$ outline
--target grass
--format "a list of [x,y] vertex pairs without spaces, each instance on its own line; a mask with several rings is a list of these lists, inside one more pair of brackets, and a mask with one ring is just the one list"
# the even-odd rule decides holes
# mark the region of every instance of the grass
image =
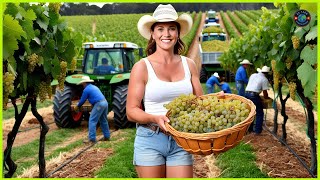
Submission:
[[119,137],[117,137],[117,139],[124,138],[126,138],[125,139],[118,143],[114,143],[113,146],[114,154],[107,159],[103,167],[96,173],[96,177],[99,178],[136,178],[137,176],[133,163],[134,138],[135,138],[135,128],[131,129],[124,129],[123,131],[126,132]]
[[[38,138],[33,141],[27,144],[20,146],[12,148],[12,151],[11,156],[13,160],[17,162],[18,167],[16,172],[15,175],[19,175],[20,174],[26,169],[32,166],[33,165],[38,163],[39,140],[39,138]],[[48,133],[46,136],[45,147],[45,151],[61,143],[66,139],[78,133],[80,129],[60,129],[58,130],[51,132],[53,133]],[[48,160],[55,156],[57,156],[62,152],[66,152],[70,151],[76,147],[82,145],[81,139],[65,147],[63,147],[53,150],[55,151],[50,152],[50,154],[45,156],[45,159]]]
[[263,173],[257,166],[255,162],[256,158],[252,147],[248,144],[241,142],[240,144],[232,149],[225,152],[217,157],[217,163],[218,167],[222,170],[221,178],[244,178],[242,177],[249,178],[268,178],[267,174]]
[[[14,118],[15,114],[15,111],[13,105],[12,107],[8,107],[6,111],[5,109],[2,113],[2,119],[5,120],[12,118]],[[52,100],[46,100],[43,102],[37,101],[37,109],[39,110],[40,108],[47,107],[53,105],[53,104]],[[23,104],[17,104],[17,105],[19,112],[19,114],[22,108]],[[29,105],[28,112],[31,111],[31,105]]]

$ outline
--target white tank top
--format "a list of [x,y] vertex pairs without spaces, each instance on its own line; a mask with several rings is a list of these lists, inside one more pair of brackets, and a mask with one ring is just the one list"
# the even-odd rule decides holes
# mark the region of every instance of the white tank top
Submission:
[[186,58],[187,57],[181,56],[183,67],[186,76],[182,80],[173,82],[169,82],[158,79],[152,66],[150,62],[145,57],[144,60],[147,67],[148,75],[148,79],[145,90],[144,100],[145,112],[150,114],[159,115],[166,115],[167,109],[163,105],[168,103],[178,96],[182,94],[188,94],[193,93],[193,90],[191,82],[191,75]]

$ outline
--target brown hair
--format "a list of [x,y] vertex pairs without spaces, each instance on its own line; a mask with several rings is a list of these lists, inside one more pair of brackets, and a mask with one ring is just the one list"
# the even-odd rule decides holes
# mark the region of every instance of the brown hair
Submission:
[[[178,40],[174,47],[174,54],[179,54],[179,55],[183,53],[185,50],[185,46],[184,42],[180,39],[180,24],[176,22],[174,23],[177,25],[179,37],[178,36]],[[156,51],[156,42],[152,39],[154,38],[150,37],[146,50],[146,52],[147,56],[148,56],[152,54]],[[155,27],[157,23],[154,23],[151,27],[151,31],[154,31],[154,27]]]

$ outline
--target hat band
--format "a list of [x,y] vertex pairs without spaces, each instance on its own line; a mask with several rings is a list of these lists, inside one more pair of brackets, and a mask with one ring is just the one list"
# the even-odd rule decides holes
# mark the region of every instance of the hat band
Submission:
[[155,19],[159,19],[157,18],[162,16],[166,16],[170,15],[168,16],[173,16],[174,19],[175,17],[175,21],[178,17],[177,13],[176,13],[171,10],[163,9],[165,10],[161,10],[154,12],[153,16]]

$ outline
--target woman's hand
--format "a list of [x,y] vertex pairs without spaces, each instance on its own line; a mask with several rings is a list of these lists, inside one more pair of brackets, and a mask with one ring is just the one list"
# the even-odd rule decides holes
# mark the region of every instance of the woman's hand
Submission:
[[161,129],[167,132],[167,130],[165,126],[165,122],[169,123],[171,121],[164,115],[157,115],[155,118],[155,122],[158,124]]

